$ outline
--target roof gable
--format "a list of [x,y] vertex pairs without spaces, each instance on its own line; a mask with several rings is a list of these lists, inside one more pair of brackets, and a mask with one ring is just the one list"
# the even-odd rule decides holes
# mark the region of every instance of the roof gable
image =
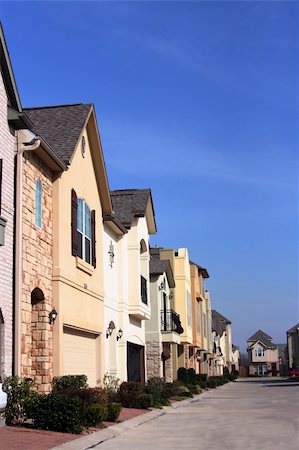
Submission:
[[89,115],[92,108],[92,104],[75,104],[71,105],[49,106],[44,107],[24,108],[25,113],[33,123],[33,131],[38,135],[42,136],[45,141],[66,164],[70,164],[73,153],[83,128],[87,121]]
[[175,282],[171,265],[169,260],[160,260],[160,258],[159,249],[155,248],[151,248],[150,251],[150,257],[151,255],[150,264],[150,275],[161,275],[165,273],[168,280],[168,283],[170,288],[174,288],[175,286]]
[[253,334],[250,338],[248,338],[247,342],[250,341],[258,341],[256,340],[268,341],[268,340],[272,341],[272,337],[271,337],[265,333],[261,330],[258,330],[257,332]]
[[231,324],[231,322],[215,310],[212,310],[212,328],[220,337],[226,330],[226,326],[230,324]]
[[87,133],[90,144],[90,150],[99,194],[101,201],[103,217],[112,213],[112,207],[106,170],[102,148],[94,108],[92,104],[76,104],[70,105],[55,106],[36,108],[29,108],[25,110],[34,125],[33,130],[45,143],[49,145],[60,159],[66,164],[71,166],[72,159],[83,131],[86,128]]
[[146,217],[149,233],[153,235],[156,231],[155,213],[154,212],[152,198],[150,189],[128,189],[126,190],[115,190],[110,192],[114,212],[121,221],[125,227],[130,228],[134,219],[140,217]]

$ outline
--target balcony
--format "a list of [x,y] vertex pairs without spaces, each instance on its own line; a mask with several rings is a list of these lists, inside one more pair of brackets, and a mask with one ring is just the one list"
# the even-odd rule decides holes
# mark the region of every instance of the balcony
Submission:
[[183,333],[184,331],[182,327],[179,314],[178,314],[172,310],[161,310],[161,326],[162,342],[167,343],[175,343],[180,344],[180,339],[179,335]]
[[130,296],[129,305],[129,315],[133,317],[138,320],[146,320],[150,319],[151,314],[150,305],[148,298],[148,294],[147,279],[140,275],[140,285],[137,281],[135,288]]

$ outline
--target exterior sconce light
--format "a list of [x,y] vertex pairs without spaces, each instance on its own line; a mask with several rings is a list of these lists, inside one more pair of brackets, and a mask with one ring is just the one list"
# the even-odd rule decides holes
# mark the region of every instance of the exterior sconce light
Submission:
[[115,326],[113,322],[111,321],[109,324],[108,328],[106,330],[106,338],[108,338],[112,335],[113,331],[115,328]]
[[49,322],[50,326],[52,323],[53,325],[56,319],[58,314],[55,308],[53,308],[51,312],[49,314]]
[[169,295],[169,299],[172,299],[174,297],[174,293],[172,291]]
[[162,281],[159,286],[159,290],[164,290],[164,284]]
[[111,241],[109,247],[109,251],[108,251],[110,263],[111,268],[113,266],[115,254],[114,253],[114,247],[112,241]]
[[123,332],[121,328],[120,330],[119,328],[118,333],[116,337],[117,341],[121,339],[123,335]]

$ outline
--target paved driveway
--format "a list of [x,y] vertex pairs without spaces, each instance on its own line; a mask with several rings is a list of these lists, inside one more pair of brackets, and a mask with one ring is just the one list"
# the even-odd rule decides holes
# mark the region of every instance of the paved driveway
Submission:
[[172,449],[227,450],[299,450],[299,385],[277,381],[244,379],[209,392],[194,403],[174,409],[168,409],[167,413],[159,417],[123,433],[92,448],[102,450],[114,449],[119,450],[149,450]]

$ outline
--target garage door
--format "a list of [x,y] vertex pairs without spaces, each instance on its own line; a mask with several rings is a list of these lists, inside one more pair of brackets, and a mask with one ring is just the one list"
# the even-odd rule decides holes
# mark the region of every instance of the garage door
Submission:
[[63,338],[64,344],[64,351],[63,355],[64,361],[64,375],[76,375],[83,374],[87,375],[89,386],[95,386],[98,376],[97,339],[98,335],[91,333],[69,329],[64,327],[64,334]]

